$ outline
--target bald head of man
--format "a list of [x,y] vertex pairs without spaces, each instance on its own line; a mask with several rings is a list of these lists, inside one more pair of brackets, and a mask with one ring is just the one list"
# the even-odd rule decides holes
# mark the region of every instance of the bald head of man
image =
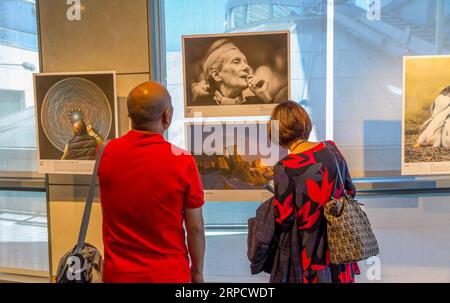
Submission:
[[172,119],[173,109],[171,102],[171,97],[166,88],[159,83],[150,81],[139,84],[128,94],[127,104],[129,116],[132,122],[132,128],[136,130],[153,132],[162,134],[169,128]]

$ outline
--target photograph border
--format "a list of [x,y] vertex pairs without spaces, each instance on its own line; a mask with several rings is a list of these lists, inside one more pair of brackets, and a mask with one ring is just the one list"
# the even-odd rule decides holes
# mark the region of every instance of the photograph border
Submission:
[[422,176],[431,175],[443,175],[450,174],[450,161],[442,162],[426,162],[406,163],[405,160],[406,145],[405,147],[406,139],[405,133],[406,131],[406,67],[406,62],[409,60],[419,59],[442,58],[449,58],[450,60],[450,55],[434,55],[422,56],[403,56],[403,85],[402,108],[402,121],[401,164],[401,174],[407,176],[413,176],[418,175]]
[[[263,202],[273,196],[274,194],[265,189],[253,189],[251,190],[247,189],[225,190],[219,190],[203,189],[204,193],[204,200],[207,202],[221,202],[225,201],[234,202],[248,202],[259,201]],[[185,144],[184,148],[187,152],[191,154],[188,148],[188,128],[193,125],[215,125],[224,123],[228,124],[237,125],[269,123],[269,120],[253,120],[251,121],[216,121],[218,122],[210,121],[202,122],[198,121],[186,122],[184,124],[184,142]]]
[[65,76],[90,75],[108,74],[113,76],[114,112],[112,119],[115,131],[113,135],[115,139],[119,136],[118,123],[118,116],[117,109],[118,111],[117,96],[117,75],[116,71],[87,71],[85,72],[64,72],[34,73],[33,78],[35,114],[35,120],[37,151],[36,157],[38,173],[51,174],[63,174],[86,175],[91,175],[94,168],[95,160],[49,160],[40,158],[40,150],[39,123],[41,119],[38,115],[38,109],[36,79],[41,76]]
[[[183,76],[184,118],[195,118],[195,112],[201,112],[203,117],[227,117],[250,116],[269,116],[277,104],[275,103],[271,104],[241,105],[226,105],[204,106],[188,106],[187,102],[188,98],[188,89],[186,75],[186,58],[185,39],[201,38],[227,37],[252,36],[278,34],[287,34],[287,67],[288,99],[291,100],[291,44],[290,30],[281,30],[277,31],[247,32],[214,34],[192,35],[182,35],[182,60]],[[239,115],[236,115],[236,110],[238,109]]]

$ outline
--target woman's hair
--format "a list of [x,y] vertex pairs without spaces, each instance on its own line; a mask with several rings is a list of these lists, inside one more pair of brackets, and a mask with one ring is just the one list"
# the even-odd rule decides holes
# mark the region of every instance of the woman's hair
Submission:
[[216,83],[212,77],[212,72],[216,71],[219,72],[222,70],[223,62],[223,54],[230,50],[236,50],[240,51],[240,49],[231,41],[227,39],[219,39],[214,42],[209,48],[206,54],[205,58],[203,62],[203,76],[207,84],[214,90],[218,89]]
[[[271,121],[278,121],[279,143],[282,146],[287,146],[296,140],[306,140],[308,139],[312,129],[312,124],[309,116],[302,106],[295,102],[291,101],[285,101],[285,102],[278,104],[274,109],[271,115]],[[269,135],[272,139],[272,122],[269,131]]]

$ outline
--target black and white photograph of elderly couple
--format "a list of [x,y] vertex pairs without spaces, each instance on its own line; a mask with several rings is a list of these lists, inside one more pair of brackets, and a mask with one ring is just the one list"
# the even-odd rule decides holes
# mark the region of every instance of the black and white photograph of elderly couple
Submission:
[[270,32],[191,36],[183,36],[183,52],[185,95],[186,117],[192,117],[199,113],[206,117],[217,116],[250,116],[267,115],[277,103],[289,99],[290,95],[289,44],[289,30],[280,32]]

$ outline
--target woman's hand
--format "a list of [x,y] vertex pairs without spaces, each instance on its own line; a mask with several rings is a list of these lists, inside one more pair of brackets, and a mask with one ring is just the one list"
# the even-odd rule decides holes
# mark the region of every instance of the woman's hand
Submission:
[[257,96],[262,99],[265,103],[269,103],[273,101],[273,98],[270,96],[269,91],[269,82],[262,78],[255,75],[249,75],[247,78],[248,86],[249,84],[249,89]]
[[208,85],[204,82],[200,82],[192,84],[191,89],[193,97],[193,101],[206,96],[210,96],[211,94],[209,85]]

